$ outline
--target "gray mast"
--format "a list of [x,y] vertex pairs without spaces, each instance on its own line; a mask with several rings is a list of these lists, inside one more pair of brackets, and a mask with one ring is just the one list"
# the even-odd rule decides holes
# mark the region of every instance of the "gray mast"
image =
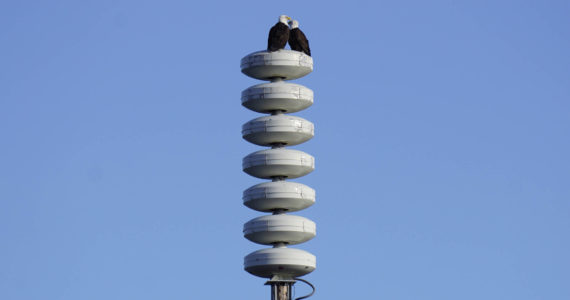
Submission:
[[[298,278],[311,272],[316,268],[316,257],[307,251],[287,247],[308,241],[316,236],[316,226],[314,222],[304,217],[288,214],[311,206],[315,201],[315,190],[303,184],[286,180],[301,177],[308,174],[314,170],[314,157],[304,152],[285,147],[304,143],[314,136],[314,125],[305,119],[287,114],[307,109],[313,102],[313,91],[303,86],[285,81],[307,76],[313,69],[313,59],[301,52],[286,50],[279,50],[275,52],[258,51],[246,56],[241,60],[241,72],[250,77],[271,82],[252,86],[242,92],[242,105],[251,110],[268,115],[253,119],[242,126],[242,136],[247,141],[260,146],[271,147],[247,155],[243,160],[243,171],[256,178],[272,180],[252,186],[243,192],[244,205],[254,210],[271,214],[255,218],[244,224],[244,236],[252,242],[273,247],[252,252],[244,258],[244,270],[256,276],[270,279],[265,283],[271,286],[271,300],[291,300],[293,284],[299,280],[313,286],[305,280]],[[298,298],[303,299],[311,295]]]

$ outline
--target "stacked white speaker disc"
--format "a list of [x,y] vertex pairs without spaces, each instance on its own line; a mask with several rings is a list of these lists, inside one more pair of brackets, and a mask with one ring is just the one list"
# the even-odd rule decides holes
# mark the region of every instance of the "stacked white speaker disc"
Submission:
[[274,280],[290,280],[308,274],[316,268],[316,257],[307,251],[287,247],[308,241],[316,236],[316,226],[314,222],[304,217],[288,214],[312,206],[315,201],[315,190],[303,184],[286,180],[300,177],[306,175],[314,170],[314,158],[305,152],[285,147],[304,143],[314,136],[314,125],[309,121],[289,114],[308,108],[313,102],[313,91],[304,86],[287,82],[304,76],[313,71],[313,61],[311,57],[296,51],[280,50],[275,52],[258,51],[246,56],[241,60],[241,71],[249,77],[270,82],[252,86],[242,92],[241,102],[244,107],[256,112],[268,114],[251,120],[242,126],[242,135],[245,140],[254,144],[268,148],[248,154],[243,160],[243,171],[252,176],[270,181],[254,185],[243,192],[243,204],[256,211],[271,213],[253,219],[244,224],[244,237],[253,242],[274,247],[256,251],[244,257],[244,267],[247,272],[257,276]]

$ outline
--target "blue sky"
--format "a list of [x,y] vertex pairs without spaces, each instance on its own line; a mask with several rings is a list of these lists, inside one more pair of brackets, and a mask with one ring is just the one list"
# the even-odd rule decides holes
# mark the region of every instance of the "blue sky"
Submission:
[[[315,139],[295,147],[316,157],[316,172],[297,180],[317,190],[317,204],[298,213],[317,222],[317,238],[298,247],[317,255],[317,270],[305,277],[318,287],[314,299],[550,299],[570,299],[570,54],[570,4],[566,1],[349,1],[341,3],[314,1],[208,1],[4,1],[0,8],[0,299],[269,299],[264,280],[243,272],[243,256],[262,247],[242,238],[242,224],[261,214],[242,206],[241,191],[261,181],[241,172],[241,158],[260,148],[241,140],[241,124],[260,115],[240,106],[240,92],[260,82],[240,74],[239,60],[248,53],[265,48],[268,30],[282,13],[299,20],[310,41],[316,71],[296,82],[315,90],[315,105],[296,114],[315,123]],[[309,291],[299,283],[297,297]]]

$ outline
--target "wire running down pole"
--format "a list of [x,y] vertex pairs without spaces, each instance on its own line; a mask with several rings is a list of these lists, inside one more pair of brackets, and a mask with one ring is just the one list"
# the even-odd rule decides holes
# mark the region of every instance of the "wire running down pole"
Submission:
[[296,298],[295,300],[300,300],[305,299],[310,297],[314,294],[316,290],[314,286],[309,282],[306,280],[299,278],[295,278],[295,280],[301,281],[305,283],[311,287],[312,288],[312,292],[309,294],[308,295]]

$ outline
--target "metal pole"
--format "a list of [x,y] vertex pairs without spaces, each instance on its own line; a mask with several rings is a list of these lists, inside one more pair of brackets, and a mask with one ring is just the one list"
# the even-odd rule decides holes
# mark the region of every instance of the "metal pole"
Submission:
[[294,283],[288,282],[275,282],[271,283],[271,291],[272,295],[271,299],[274,300],[290,300],[292,299],[291,288],[293,284]]

